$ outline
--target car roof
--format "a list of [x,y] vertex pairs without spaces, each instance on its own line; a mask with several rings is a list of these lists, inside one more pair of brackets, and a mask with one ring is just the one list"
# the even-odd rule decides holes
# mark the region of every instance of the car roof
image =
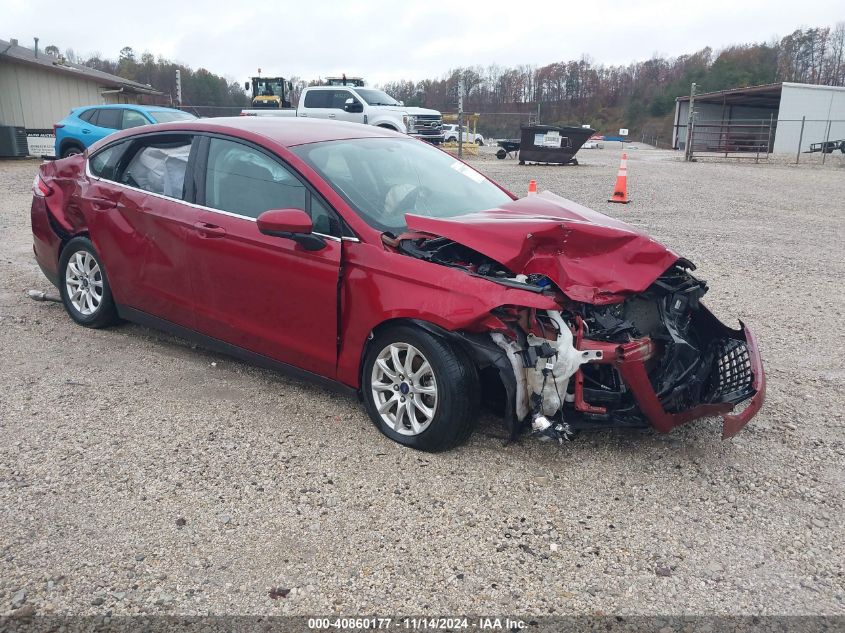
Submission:
[[197,131],[216,132],[238,136],[258,135],[286,147],[333,140],[367,138],[409,138],[407,135],[375,126],[349,122],[331,121],[320,119],[292,117],[252,116],[239,116],[201,119],[160,124],[131,129],[138,132],[151,133],[157,131]]
[[180,110],[163,106],[132,104],[93,104],[91,105],[78,107],[72,111],[77,112],[94,108],[103,109],[127,109],[139,111],[155,112],[168,111],[180,112]]

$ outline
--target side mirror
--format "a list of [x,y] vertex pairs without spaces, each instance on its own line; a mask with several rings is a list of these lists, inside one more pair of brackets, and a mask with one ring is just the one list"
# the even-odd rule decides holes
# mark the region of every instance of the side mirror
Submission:
[[245,85],[245,91],[249,91],[251,87],[250,82],[245,82],[244,87]]
[[304,210],[290,208],[286,209],[267,210],[257,218],[257,226],[260,233],[271,236],[291,239],[295,241],[307,250],[319,250],[325,246],[325,240],[321,237],[312,233],[313,227],[311,218]]
[[345,100],[344,111],[351,113],[358,113],[363,112],[363,105],[354,98],[351,97]]

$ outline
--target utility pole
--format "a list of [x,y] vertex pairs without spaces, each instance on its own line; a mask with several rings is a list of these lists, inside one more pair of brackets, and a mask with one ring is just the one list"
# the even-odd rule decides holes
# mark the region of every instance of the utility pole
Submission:
[[802,116],[801,128],[799,136],[798,147],[796,157],[796,164],[798,164],[800,160],[800,156],[803,139],[805,123],[806,121],[806,116]]
[[685,146],[685,161],[691,161],[693,157],[692,146],[694,118],[694,109],[696,90],[696,84],[694,81],[691,85],[689,107],[687,129],[687,138]]
[[176,69],[175,74],[176,72],[176,94],[177,108],[181,108],[182,104],[182,94],[181,77],[181,73],[180,69]]
[[458,159],[462,158],[463,134],[463,77],[461,76],[458,80],[458,155]]

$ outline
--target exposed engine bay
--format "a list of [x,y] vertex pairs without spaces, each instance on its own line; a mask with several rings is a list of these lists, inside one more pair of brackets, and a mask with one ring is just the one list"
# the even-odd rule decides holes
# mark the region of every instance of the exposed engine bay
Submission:
[[444,237],[422,237],[418,238],[400,239],[396,241],[399,251],[414,257],[442,265],[460,268],[470,274],[482,277],[501,284],[537,292],[541,292],[552,285],[551,281],[543,275],[521,275],[512,273],[502,265],[490,258],[470,248]]
[[[755,372],[751,348],[757,347],[747,330],[728,329],[700,303],[708,285],[692,275],[693,264],[680,258],[645,290],[616,303],[600,305],[569,300],[549,278],[538,274],[516,274],[472,249],[446,238],[412,235],[396,240],[399,252],[442,265],[462,268],[469,274],[514,287],[557,296],[561,310],[538,310],[507,305],[492,312],[503,326],[487,335],[506,357],[493,360],[489,353],[475,356],[497,366],[508,396],[511,430],[514,437],[528,426],[539,438],[562,441],[572,439],[578,430],[614,426],[642,427],[650,424],[664,433],[693,418],[723,413],[725,420],[724,438],[735,434],[757,410],[735,416],[727,415],[736,405],[763,391],[758,376],[762,376],[762,366]],[[477,334],[463,336],[477,348],[483,345]]]

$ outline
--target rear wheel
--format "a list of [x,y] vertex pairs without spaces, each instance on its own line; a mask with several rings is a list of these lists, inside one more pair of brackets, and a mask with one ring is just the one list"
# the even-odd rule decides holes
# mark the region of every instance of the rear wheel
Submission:
[[483,146],[484,144],[482,140],[480,139],[476,139],[475,143],[479,146]]
[[81,154],[84,152],[84,148],[76,144],[72,143],[64,146],[62,150],[61,157],[66,158],[75,155]]
[[106,274],[99,257],[90,240],[83,237],[78,237],[71,240],[65,247],[61,255],[59,265],[60,281],[59,288],[64,307],[73,320],[86,327],[101,328],[112,324],[117,321],[117,313]]
[[421,450],[436,452],[448,449],[464,442],[472,432],[476,420],[479,392],[477,372],[462,350],[454,348],[441,339],[423,330],[408,326],[397,326],[384,331],[373,340],[364,362],[362,381],[363,393],[368,413],[381,432],[398,443]]

